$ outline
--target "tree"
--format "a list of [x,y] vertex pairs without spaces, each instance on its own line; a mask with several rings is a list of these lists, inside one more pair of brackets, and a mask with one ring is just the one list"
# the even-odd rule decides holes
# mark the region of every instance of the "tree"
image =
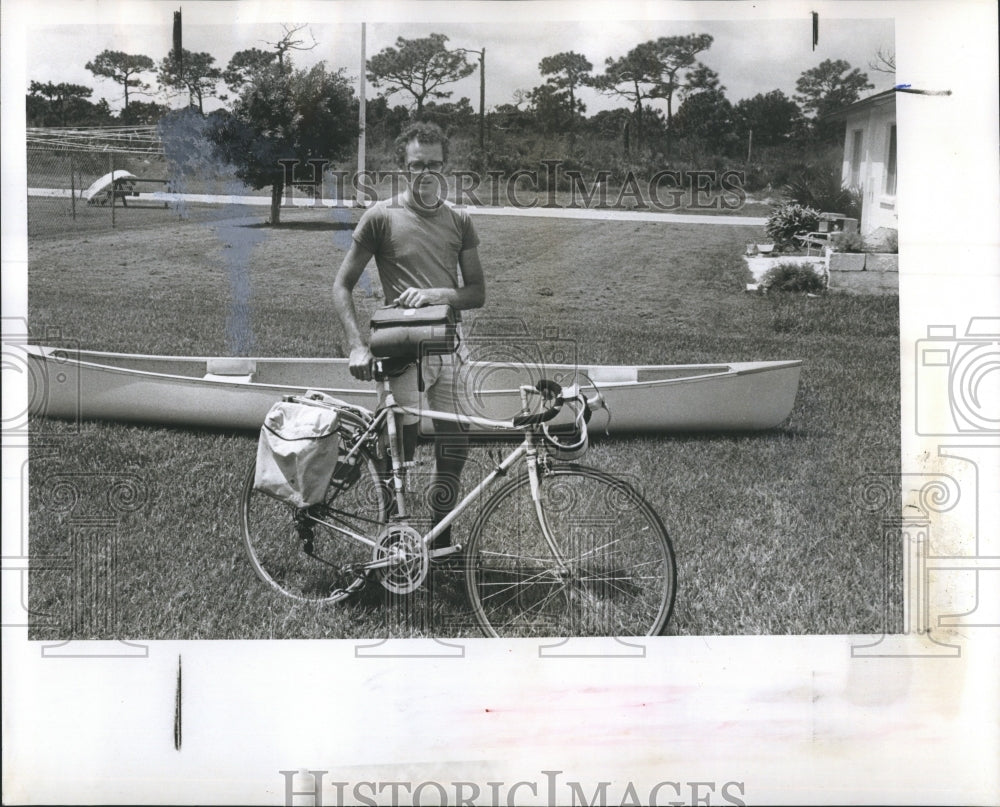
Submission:
[[131,125],[154,125],[166,114],[171,110],[168,106],[153,102],[133,101],[120,112],[118,118],[120,123]]
[[582,55],[572,51],[568,51],[545,57],[539,62],[539,71],[544,76],[550,76],[545,82],[555,88],[552,97],[566,106],[568,127],[573,128],[578,117],[586,111],[586,107],[576,97],[577,88],[594,84],[591,75],[593,64]]
[[463,97],[457,102],[453,103],[449,102],[443,103],[427,102],[422,113],[421,119],[435,123],[445,131],[453,131],[463,129],[471,129],[476,119],[476,113],[467,97]]
[[555,87],[549,84],[544,84],[532,89],[529,96],[529,112],[533,116],[536,127],[547,134],[558,133],[570,127],[569,119],[563,98]]
[[257,74],[274,62],[283,66],[288,62],[290,65],[290,58],[287,54],[291,51],[304,51],[314,49],[317,45],[314,37],[311,45],[305,45],[303,40],[296,37],[299,32],[309,27],[305,24],[293,26],[283,25],[284,36],[276,42],[268,42],[274,50],[264,50],[255,47],[238,51],[233,55],[221,75],[222,80],[236,93]]
[[446,50],[445,44],[449,38],[442,34],[433,33],[427,37],[414,39],[398,38],[395,47],[390,46],[371,57],[367,62],[368,80],[376,87],[386,87],[386,97],[398,91],[404,91],[412,95],[416,105],[416,114],[421,113],[425,102],[434,99],[441,100],[449,98],[453,94],[437,88],[466,77],[476,70],[475,65],[468,63],[463,52]]
[[631,116],[631,111],[624,108],[600,111],[586,120],[586,130],[601,139],[613,141],[622,136],[625,127]]
[[698,152],[703,148],[715,153],[725,151],[734,138],[734,118],[732,105],[720,90],[706,90],[688,96],[679,107],[674,123],[678,134],[695,142]]
[[207,116],[201,114],[193,107],[189,106],[181,109],[170,110],[157,121],[157,131],[163,146],[170,179],[176,188],[181,188],[188,178],[204,181],[224,176],[231,179],[233,168],[227,161],[219,159],[215,145],[208,135],[226,113],[221,111],[211,113]]
[[610,58],[606,60],[604,73],[594,79],[594,87],[605,94],[621,96],[632,104],[636,145],[641,148],[642,139],[643,101],[654,96],[659,68],[654,42],[650,41],[636,46],[624,56],[617,59]]
[[685,82],[680,88],[680,94],[683,100],[695,93],[705,91],[717,91],[724,92],[726,88],[720,82],[718,73],[699,61],[692,70],[687,73]]
[[530,109],[521,109],[522,104],[530,104],[531,92],[521,89],[516,89],[513,94],[514,103],[498,104],[488,115],[490,128],[502,132],[508,132],[519,135],[533,130],[536,124],[536,120]]
[[222,80],[235,92],[239,91],[252,77],[266,68],[278,58],[276,53],[255,48],[251,48],[235,52],[231,58],[226,68],[221,75]]
[[287,25],[283,25],[284,35],[278,42],[268,43],[274,47],[276,57],[279,65],[286,65],[286,54],[291,50],[302,51],[311,50],[315,48],[318,44],[310,32],[313,41],[311,45],[305,46],[303,40],[294,38],[302,30],[308,30],[308,24],[302,24],[294,26]]
[[308,70],[294,70],[288,65],[272,64],[251,78],[233,105],[232,112],[215,113],[216,119],[208,134],[218,157],[236,166],[236,175],[255,190],[271,186],[271,224],[279,224],[286,174],[282,160],[298,160],[297,172],[311,173],[307,160],[335,161],[347,155],[357,134],[358,105],[351,86],[342,71],[330,72],[322,62]]
[[129,89],[133,88],[142,91],[150,88],[138,77],[143,73],[152,71],[156,65],[150,57],[139,54],[127,54],[121,51],[104,50],[91,61],[87,62],[85,67],[96,76],[109,79],[123,86],[124,92],[124,109],[128,110],[129,102]]
[[895,52],[884,47],[880,46],[877,50],[875,56],[869,61],[868,66],[871,70],[884,73],[895,74]]
[[709,34],[661,37],[636,46],[619,60],[607,59],[604,75],[595,82],[598,88],[628,99],[633,103],[637,142],[642,143],[642,100],[658,98],[665,100],[667,108],[667,135],[666,150],[669,155],[673,122],[673,99],[676,92],[688,89],[692,91],[720,89],[716,73],[696,60],[697,54],[709,48],[714,38]]
[[[657,66],[652,97],[665,99],[667,107],[667,139],[666,152],[670,154],[673,123],[673,98],[675,92],[687,86],[704,89],[713,89],[718,87],[718,75],[696,60],[697,54],[709,48],[714,40],[712,36],[707,34],[692,34],[684,36],[661,37],[653,42],[653,51]],[[688,71],[682,80],[680,75],[682,71]]]
[[387,99],[381,96],[375,96],[366,102],[365,113],[367,131],[372,138],[391,141],[399,135],[409,120],[409,111],[402,105],[390,107]]
[[107,101],[103,99],[95,104],[88,100],[93,93],[92,89],[79,84],[30,81],[26,104],[27,121],[29,125],[50,126],[85,125],[94,125],[107,122],[111,115]]
[[735,105],[734,114],[737,132],[743,141],[753,132],[753,143],[763,146],[776,145],[786,141],[799,129],[802,119],[801,111],[796,103],[790,99],[780,90],[774,90],[766,94],[760,93],[749,99],[742,99]]
[[862,91],[875,88],[868,80],[868,76],[856,68],[852,70],[849,63],[844,60],[828,60],[823,61],[816,67],[803,72],[796,83],[797,94],[793,97],[807,114],[812,114],[817,118],[822,118],[857,101]]
[[221,70],[213,65],[216,58],[205,52],[195,53],[182,48],[182,57],[179,64],[173,49],[161,62],[158,71],[160,82],[163,86],[189,92],[189,106],[197,106],[199,112],[204,113],[203,102],[205,97],[211,97],[217,94],[217,85],[222,76]]

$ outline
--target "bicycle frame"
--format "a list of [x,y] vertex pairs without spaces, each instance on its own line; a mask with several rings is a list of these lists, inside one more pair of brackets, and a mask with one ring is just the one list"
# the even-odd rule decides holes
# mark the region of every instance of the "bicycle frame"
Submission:
[[[360,433],[343,459],[348,462],[359,450],[361,446],[378,435],[384,427],[387,435],[391,469],[392,492],[395,498],[394,522],[406,523],[409,517],[405,503],[403,474],[405,467],[399,430],[395,415],[409,414],[461,424],[523,433],[523,441],[488,474],[436,525],[421,538],[426,548],[499,478],[506,475],[510,469],[523,460],[527,463],[531,492],[537,518],[544,537],[559,565],[564,566],[564,559],[556,544],[545,517],[539,493],[538,451],[535,439],[535,426],[514,426],[510,423],[434,410],[416,409],[397,404],[385,380],[378,380],[379,399],[385,401],[364,430]],[[374,547],[377,543],[369,538],[312,516],[313,519],[353,539]],[[461,550],[461,546],[452,546],[430,551],[430,556],[436,558],[448,556]],[[531,387],[520,387],[523,412],[529,412],[528,393],[536,391]],[[390,561],[383,561],[378,565],[385,565]]]

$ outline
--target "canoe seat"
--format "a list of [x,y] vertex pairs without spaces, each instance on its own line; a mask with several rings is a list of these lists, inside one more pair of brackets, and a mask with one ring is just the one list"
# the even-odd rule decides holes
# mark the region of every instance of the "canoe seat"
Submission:
[[217,357],[207,359],[205,380],[229,382],[234,383],[248,383],[252,382],[256,369],[256,363],[252,359],[236,357]]

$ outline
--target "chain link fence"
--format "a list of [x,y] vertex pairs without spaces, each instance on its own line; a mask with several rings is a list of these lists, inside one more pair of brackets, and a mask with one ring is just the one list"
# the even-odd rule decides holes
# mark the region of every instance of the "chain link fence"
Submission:
[[151,196],[169,190],[168,169],[162,145],[155,126],[90,129],[29,128],[26,133],[28,201],[28,236],[65,233],[83,227],[87,229],[125,227],[134,222],[139,210],[156,209],[163,215],[170,208],[165,199],[154,200]]
[[246,188],[236,177],[232,166],[220,166],[201,153],[205,147],[198,136],[174,143],[174,152],[180,147],[187,162],[177,163],[178,155],[166,150],[157,126],[87,128],[30,128],[26,131],[28,236],[39,237],[151,225],[154,221],[166,223],[193,217],[221,215],[195,209],[177,194],[194,193],[259,194]]

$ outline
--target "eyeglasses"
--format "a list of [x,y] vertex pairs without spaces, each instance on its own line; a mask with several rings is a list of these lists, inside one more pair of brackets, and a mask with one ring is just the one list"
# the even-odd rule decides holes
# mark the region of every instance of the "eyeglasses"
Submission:
[[437,173],[441,171],[444,165],[445,164],[441,161],[418,162],[407,163],[407,170],[412,173],[422,173],[426,171]]

